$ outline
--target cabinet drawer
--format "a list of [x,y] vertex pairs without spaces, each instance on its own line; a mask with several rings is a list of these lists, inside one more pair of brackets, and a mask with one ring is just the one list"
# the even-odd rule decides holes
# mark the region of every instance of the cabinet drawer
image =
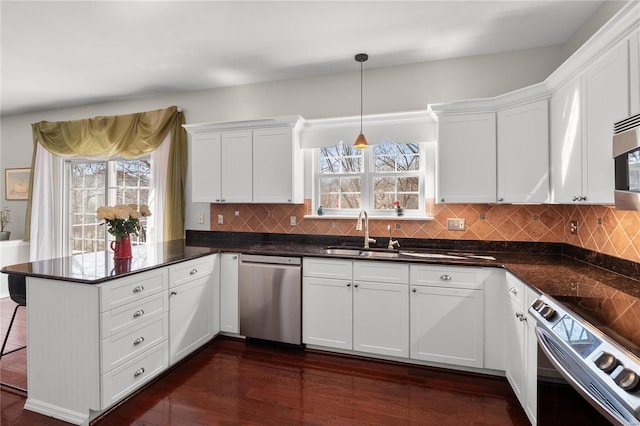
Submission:
[[101,313],[101,338],[103,339],[123,331],[130,327],[140,323],[153,316],[166,312],[168,307],[167,292],[161,292],[120,307]]
[[102,404],[101,409],[105,409],[128,395],[149,381],[168,367],[168,341],[164,342],[156,346],[145,352],[121,366],[102,376]]
[[150,295],[158,293],[168,288],[168,282],[166,268],[160,268],[155,270],[134,275],[126,278],[120,279],[101,285],[100,290],[100,296],[101,312],[107,311],[144,298]]
[[142,353],[149,348],[168,339],[168,313],[164,313],[154,319],[151,319],[116,335],[101,340],[102,365],[101,372],[105,373]]
[[354,280],[381,282],[382,283],[398,283],[407,284],[409,281],[409,264],[400,264],[392,262],[360,261],[355,261],[353,268],[353,276]]
[[350,260],[329,259],[317,258],[303,258],[303,276],[325,278],[352,280],[352,261]]
[[410,283],[413,285],[426,285],[438,287],[480,289],[483,285],[483,273],[482,269],[470,267],[459,267],[424,265],[410,265]]
[[517,306],[522,307],[524,302],[524,297],[525,288],[524,283],[510,273],[506,273],[506,289],[509,299],[513,301]]
[[173,265],[169,268],[170,288],[174,287],[199,278],[210,275],[212,272],[212,257],[210,256],[205,257],[192,260]]

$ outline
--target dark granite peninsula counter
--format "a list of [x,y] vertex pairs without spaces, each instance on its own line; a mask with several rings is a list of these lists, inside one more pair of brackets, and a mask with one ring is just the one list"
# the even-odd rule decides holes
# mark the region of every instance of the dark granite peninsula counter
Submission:
[[187,246],[185,240],[174,240],[146,246],[133,246],[133,259],[114,261],[113,254],[111,250],[76,255],[39,261],[6,266],[0,271],[5,273],[88,284],[97,284],[129,275],[134,274],[216,253],[217,250],[207,247]]

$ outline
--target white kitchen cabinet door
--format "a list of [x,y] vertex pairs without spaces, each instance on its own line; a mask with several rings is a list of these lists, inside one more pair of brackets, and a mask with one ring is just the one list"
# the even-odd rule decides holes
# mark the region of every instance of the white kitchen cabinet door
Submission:
[[352,315],[353,311],[352,304],[352,284],[350,280],[309,277],[303,277],[303,343],[308,344],[349,350],[353,349]]
[[221,296],[220,292],[221,272],[221,254],[215,254],[211,256],[212,262],[212,273],[211,277],[212,283],[212,291],[211,304],[213,313],[211,316],[211,321],[212,335],[215,336],[220,332],[221,314],[220,316]]
[[239,255],[234,253],[222,253],[220,259],[220,331],[223,332],[236,334],[239,333],[238,291],[238,277]]
[[576,197],[582,196],[583,191],[582,186],[582,105],[581,78],[577,77],[565,84],[553,93],[550,104],[551,171],[552,200],[557,203],[574,203],[578,201]]
[[211,305],[213,288],[212,277],[210,275],[189,282],[171,289],[169,299],[170,312],[169,331],[170,365],[174,364],[210,340],[213,336],[211,316],[215,313]]
[[636,31],[631,37],[629,41],[630,65],[629,63],[630,75],[630,116],[640,114],[640,31]]
[[253,135],[253,202],[258,203],[304,203],[302,164],[303,159],[302,152],[293,137],[293,129],[288,127],[274,129],[254,130]]
[[526,369],[525,364],[525,333],[526,327],[522,319],[525,314],[524,303],[524,299],[525,287],[523,283],[512,275],[508,273],[506,275],[506,285],[504,293],[505,313],[505,373],[506,377],[518,399],[524,408],[526,404],[525,397],[525,373]]
[[614,178],[614,161],[612,157],[612,139],[614,123],[628,117],[629,113],[629,66],[628,47],[626,42],[607,52],[604,56],[588,67],[582,78],[583,99],[584,103],[583,142],[586,148],[583,152],[583,168],[586,202],[590,204],[613,204]]
[[548,201],[549,191],[549,119],[548,102],[547,99],[503,110],[497,113],[497,169],[498,202],[511,203],[543,203]]
[[253,165],[252,156],[252,131],[239,131],[237,132],[223,132],[221,137],[222,141],[221,156],[222,160],[221,169],[222,180],[221,201],[227,203],[248,203],[252,202],[252,187],[253,183],[252,172]]
[[[538,373],[537,368],[538,346],[537,338],[535,330],[536,328],[536,320],[530,316],[525,314],[527,319],[524,324],[525,330],[525,398],[526,402],[524,406],[525,411],[531,423],[535,426],[537,417],[537,377]],[[525,286],[525,311],[539,296],[537,293],[527,286]]]
[[190,135],[191,144],[190,155],[192,202],[220,202],[221,194],[221,134],[216,132],[204,133]]
[[411,285],[410,308],[411,358],[427,361],[473,367],[483,367],[483,350],[484,332],[483,309],[483,291],[453,288],[421,286]]
[[496,122],[495,113],[482,113],[451,116],[444,115],[438,118],[437,167],[437,201],[443,203],[479,203],[496,201]]
[[357,351],[405,358],[409,356],[409,284],[392,284],[376,282],[354,281],[353,296],[353,349]]

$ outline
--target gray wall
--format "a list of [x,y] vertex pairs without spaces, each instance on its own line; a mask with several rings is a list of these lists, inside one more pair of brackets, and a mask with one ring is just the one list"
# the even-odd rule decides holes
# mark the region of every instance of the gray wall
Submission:
[[[298,114],[308,119],[359,115],[359,69],[351,72],[308,78],[181,93],[145,98],[133,98],[115,102],[42,111],[2,117],[0,124],[0,167],[30,167],[32,152],[31,124],[43,120],[52,121],[71,120],[104,115],[123,114],[163,108],[175,104],[183,108],[188,123],[250,119]],[[375,58],[371,58],[364,73],[364,114],[423,110],[430,103],[494,96],[540,82],[558,67],[566,56],[563,47],[559,46],[393,67],[375,69]],[[188,181],[186,229],[208,229],[209,205],[190,203],[190,184]],[[26,201],[6,201],[3,195],[0,207],[7,207],[12,210],[12,222],[8,226],[13,239],[22,239]],[[197,217],[200,212],[205,213],[205,225],[197,225]],[[4,174],[1,187],[4,193]]]

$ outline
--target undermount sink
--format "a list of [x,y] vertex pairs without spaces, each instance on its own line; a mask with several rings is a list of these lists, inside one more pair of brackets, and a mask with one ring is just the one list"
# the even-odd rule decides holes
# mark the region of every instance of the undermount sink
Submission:
[[324,250],[326,254],[336,255],[351,256],[356,256],[360,255],[361,251],[362,250],[356,249],[334,248],[328,248]]
[[339,256],[355,256],[365,258],[400,258],[405,256],[429,259],[450,259],[467,260],[472,259],[495,260],[494,256],[482,255],[478,255],[471,253],[437,253],[426,251],[403,250],[397,251],[390,251],[379,248],[373,248],[369,249],[365,248],[349,247],[328,247],[323,251],[327,254]]
[[396,252],[382,251],[378,251],[365,249],[349,248],[328,248],[323,251],[327,254],[346,256],[355,256],[371,258],[396,258],[400,256],[400,253]]
[[363,257],[374,258],[395,258],[400,257],[402,253],[396,252],[391,252],[371,251],[361,251],[359,255],[359,256]]
[[439,258],[444,259],[465,259],[468,257],[448,254],[434,253],[410,252],[412,251],[403,251],[399,253],[403,255],[425,258],[431,258],[435,259]]

